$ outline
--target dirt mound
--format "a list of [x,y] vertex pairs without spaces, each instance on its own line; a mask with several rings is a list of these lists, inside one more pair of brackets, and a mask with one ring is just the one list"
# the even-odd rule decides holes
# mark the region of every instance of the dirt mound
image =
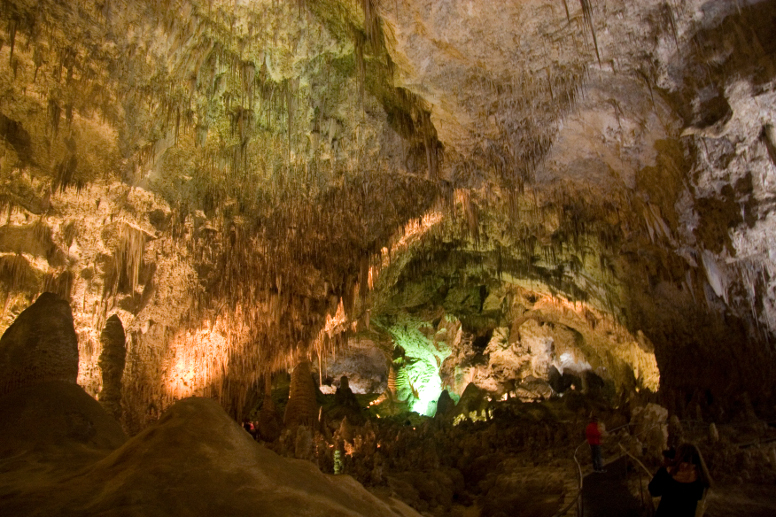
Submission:
[[111,454],[82,472],[57,484],[55,489],[43,487],[0,500],[0,514],[27,515],[173,516],[260,515],[265,517],[306,516],[418,516],[415,512],[398,502],[383,503],[350,477],[324,475],[310,462],[284,459],[256,443],[213,401],[206,399],[186,399],[171,407],[158,422],[127,442]]
[[75,457],[81,453],[102,451],[104,455],[118,448],[127,440],[118,423],[104,411],[100,404],[89,395],[78,385],[61,381],[52,381],[22,388],[0,398],[0,460],[30,453],[37,453],[43,458],[55,459],[56,455],[69,453]]

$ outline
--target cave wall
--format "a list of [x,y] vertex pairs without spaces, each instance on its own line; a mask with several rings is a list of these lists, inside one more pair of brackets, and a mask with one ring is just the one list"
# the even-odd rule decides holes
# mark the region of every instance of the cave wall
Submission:
[[654,346],[666,400],[673,408],[701,398],[734,406],[744,390],[765,404],[773,377],[769,187],[773,172],[772,118],[773,50],[768,33],[774,13],[774,2],[592,2],[589,10],[573,3],[513,2],[497,11],[479,8],[478,3],[405,1],[393,6],[385,5],[388,47],[398,66],[396,82],[429,100],[435,125],[446,151],[444,172],[453,184],[472,187],[453,201],[460,217],[458,227],[437,240],[454,247],[472,248],[477,261],[490,256],[496,270],[539,281],[569,300],[590,303],[624,324],[635,338],[641,332]]
[[[486,285],[491,293],[529,289],[555,309],[529,319],[571,328],[592,343],[584,359],[624,384],[655,377],[649,358],[654,353],[664,394],[673,406],[682,407],[700,395],[734,404],[744,391],[762,408],[772,402],[774,310],[771,202],[776,159],[773,100],[773,1],[705,1],[507,2],[497,11],[482,1],[356,0],[222,2],[218,1],[58,2],[50,0],[4,0],[0,12],[0,181],[0,280],[5,298],[2,324],[5,328],[41,291],[52,290],[70,301],[79,342],[79,383],[94,395],[101,391],[99,334],[109,315],[117,314],[128,334],[123,396],[127,426],[138,430],[175,399],[192,394],[214,396],[237,415],[264,372],[289,368],[301,357],[322,358],[374,321],[428,302],[443,285],[453,293],[434,302],[474,330],[512,328],[519,307],[507,302],[488,325],[454,293]],[[426,356],[437,371],[452,353],[443,348]],[[424,314],[415,329],[426,328],[438,315]]]
[[[175,399],[194,394],[217,396],[240,412],[241,394],[254,385],[262,372],[288,366],[311,345],[326,349],[346,326],[341,308],[344,301],[349,313],[368,283],[363,261],[407,219],[421,215],[437,190],[425,179],[425,152],[417,150],[419,125],[425,115],[420,102],[379,81],[389,67],[377,43],[366,41],[363,16],[354,5],[320,1],[308,9],[290,2],[265,1],[246,3],[201,2],[69,3],[18,0],[3,2],[2,19],[6,31],[0,49],[3,82],[2,137],[3,198],[2,277],[6,302],[2,320],[6,327],[41,291],[52,290],[72,301],[80,351],[79,383],[94,395],[101,391],[99,334],[109,315],[117,313],[128,332],[128,347],[123,396],[130,428],[137,429]],[[405,172],[399,179],[388,173],[396,168]]]

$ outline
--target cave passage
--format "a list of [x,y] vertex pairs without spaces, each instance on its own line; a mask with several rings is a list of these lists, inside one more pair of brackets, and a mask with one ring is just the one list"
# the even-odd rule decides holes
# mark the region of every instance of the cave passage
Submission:
[[[485,0],[99,0],[1,0],[0,13],[0,513],[11,515],[229,515],[260,511],[263,515],[550,516],[560,511],[635,516],[657,506],[646,488],[668,451],[693,442],[715,482],[704,501],[707,515],[771,515],[775,512],[776,332],[776,131],[776,0],[509,0],[493,5]],[[594,476],[582,434],[592,415],[609,431],[603,443],[608,473]],[[693,458],[691,471],[706,480],[704,464]]]

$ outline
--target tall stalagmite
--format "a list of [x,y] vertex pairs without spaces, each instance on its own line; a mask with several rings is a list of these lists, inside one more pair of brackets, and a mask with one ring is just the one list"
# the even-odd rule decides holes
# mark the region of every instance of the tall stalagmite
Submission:
[[305,361],[298,364],[292,372],[289,399],[285,412],[284,418],[284,422],[287,427],[291,427],[299,425],[313,425],[317,418],[318,406],[316,399],[316,389],[311,374],[310,363]]
[[114,314],[108,320],[101,334],[100,339],[103,348],[98,363],[102,373],[103,388],[100,397],[100,401],[107,412],[113,415],[117,420],[121,418],[122,411],[121,400],[122,377],[126,360],[126,349],[124,328],[118,316]]
[[0,339],[0,395],[22,387],[48,381],[76,382],[78,371],[78,346],[70,305],[55,294],[46,292],[41,295],[35,303],[22,312]]

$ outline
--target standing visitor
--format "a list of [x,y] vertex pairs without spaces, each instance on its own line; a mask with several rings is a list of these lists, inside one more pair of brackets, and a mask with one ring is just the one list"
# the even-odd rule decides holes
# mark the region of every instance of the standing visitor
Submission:
[[664,464],[657,472],[648,485],[649,492],[654,497],[661,497],[655,517],[693,517],[704,514],[705,496],[712,483],[711,478],[699,450],[694,445],[686,443],[679,446],[673,456],[664,454]]
[[601,445],[601,440],[602,434],[599,425],[598,417],[592,415],[585,431],[586,439],[590,447],[594,472],[599,473],[603,473],[607,471],[602,466]]

